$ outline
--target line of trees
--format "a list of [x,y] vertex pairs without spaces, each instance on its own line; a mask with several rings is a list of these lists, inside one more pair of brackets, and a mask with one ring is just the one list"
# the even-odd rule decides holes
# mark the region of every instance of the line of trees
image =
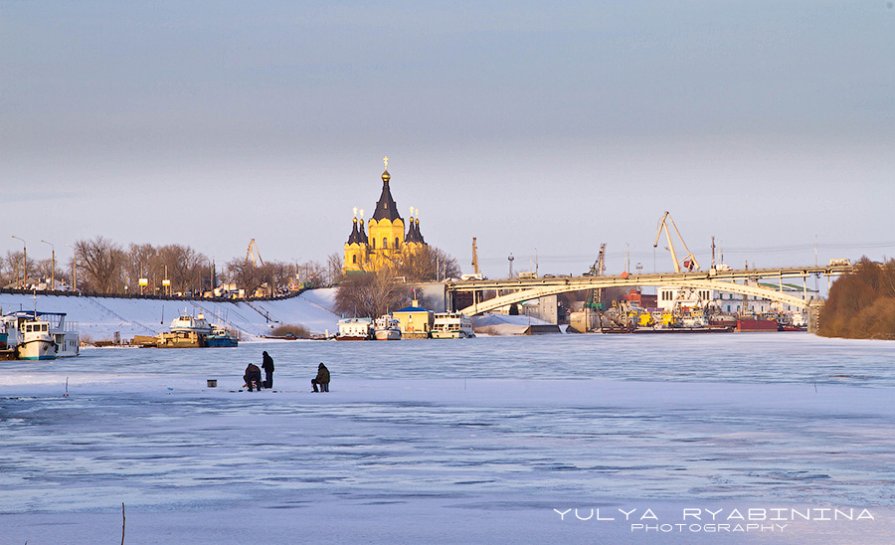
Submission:
[[[223,264],[215,263],[204,254],[186,245],[176,244],[157,246],[150,244],[130,244],[126,247],[99,235],[92,239],[78,240],[74,246],[74,257],[66,264],[57,262],[55,272],[57,289],[76,289],[81,292],[112,295],[135,294],[178,294],[200,296],[218,286],[233,284],[250,296],[260,291],[269,296],[281,295],[298,286],[309,287],[332,286],[341,277],[341,260],[337,254],[331,255],[325,265],[314,261],[299,263],[271,262],[255,263],[245,258],[235,258]],[[0,286],[7,288],[50,289],[50,279],[54,277],[51,259],[27,261],[27,278],[23,252],[8,252],[4,259],[0,260]],[[147,286],[142,289],[138,282],[142,278],[147,279]],[[162,285],[164,280],[168,280],[170,287]]]
[[[342,261],[339,254],[331,254],[324,264],[314,261],[298,263],[272,262],[255,262],[246,258],[234,258],[223,264],[215,263],[204,254],[186,245],[176,244],[157,246],[150,244],[130,244],[126,247],[104,237],[78,240],[74,246],[74,257],[66,263],[55,262],[55,271],[51,259],[27,260],[27,279],[23,252],[8,252],[0,262],[0,287],[51,290],[50,279],[55,277],[57,289],[107,295],[180,295],[200,297],[223,285],[243,290],[246,296],[276,296],[286,294],[299,287],[328,287],[344,282],[345,286],[337,300],[338,310],[347,314],[378,315],[395,308],[398,302],[409,301],[408,291],[402,282],[419,282],[460,276],[460,269],[456,260],[438,248],[426,245],[417,253],[401,260],[377,273],[353,275],[346,279],[342,279]],[[148,281],[144,288],[138,284],[143,277]]]
[[895,259],[884,263],[876,263],[864,256],[858,264],[854,274],[840,277],[831,287],[828,298],[820,314],[818,333],[823,336],[834,337],[894,340],[895,336]]
[[[34,260],[29,258],[26,265],[23,251],[9,251],[4,257],[0,258],[0,286],[7,288],[19,288],[32,285],[36,279],[49,279],[55,278],[58,283],[66,283],[67,273],[61,269],[59,261],[55,263],[55,276],[52,259]],[[39,280],[35,283],[42,283]]]

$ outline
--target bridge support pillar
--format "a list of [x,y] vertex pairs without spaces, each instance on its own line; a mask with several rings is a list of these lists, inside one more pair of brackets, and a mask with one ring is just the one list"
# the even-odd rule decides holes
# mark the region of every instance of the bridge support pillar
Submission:
[[819,329],[820,321],[820,313],[823,307],[823,301],[818,300],[810,302],[808,309],[808,332],[810,333],[817,334]]

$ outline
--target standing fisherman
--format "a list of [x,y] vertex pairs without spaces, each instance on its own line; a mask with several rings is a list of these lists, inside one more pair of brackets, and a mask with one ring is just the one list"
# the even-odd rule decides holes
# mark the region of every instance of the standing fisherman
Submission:
[[265,379],[263,384],[264,388],[272,389],[273,381],[274,363],[273,358],[265,351],[263,351],[263,361],[261,366],[265,373]]

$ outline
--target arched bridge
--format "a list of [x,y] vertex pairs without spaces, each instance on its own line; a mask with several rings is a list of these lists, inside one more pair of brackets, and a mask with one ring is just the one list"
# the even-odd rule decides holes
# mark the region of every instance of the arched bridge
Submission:
[[[832,265],[828,266],[817,266],[696,272],[609,276],[547,277],[528,279],[477,280],[448,282],[445,287],[449,300],[453,301],[453,294],[460,292],[473,292],[473,304],[458,311],[470,316],[494,310],[509,305],[561,293],[602,288],[643,286],[680,287],[711,290],[757,297],[779,302],[799,308],[807,308],[810,302],[782,291],[783,279],[801,278],[807,292],[807,278],[813,275],[835,276],[852,273],[853,265]],[[780,289],[771,289],[754,282],[747,284],[736,281],[754,280],[777,280]],[[489,299],[479,300],[479,293],[494,292],[497,296]]]

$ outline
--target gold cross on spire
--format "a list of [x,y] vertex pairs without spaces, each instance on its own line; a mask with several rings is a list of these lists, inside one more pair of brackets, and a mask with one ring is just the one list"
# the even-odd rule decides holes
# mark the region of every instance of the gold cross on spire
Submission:
[[388,156],[384,156],[383,160],[385,169],[386,171],[388,167],[389,158]]

